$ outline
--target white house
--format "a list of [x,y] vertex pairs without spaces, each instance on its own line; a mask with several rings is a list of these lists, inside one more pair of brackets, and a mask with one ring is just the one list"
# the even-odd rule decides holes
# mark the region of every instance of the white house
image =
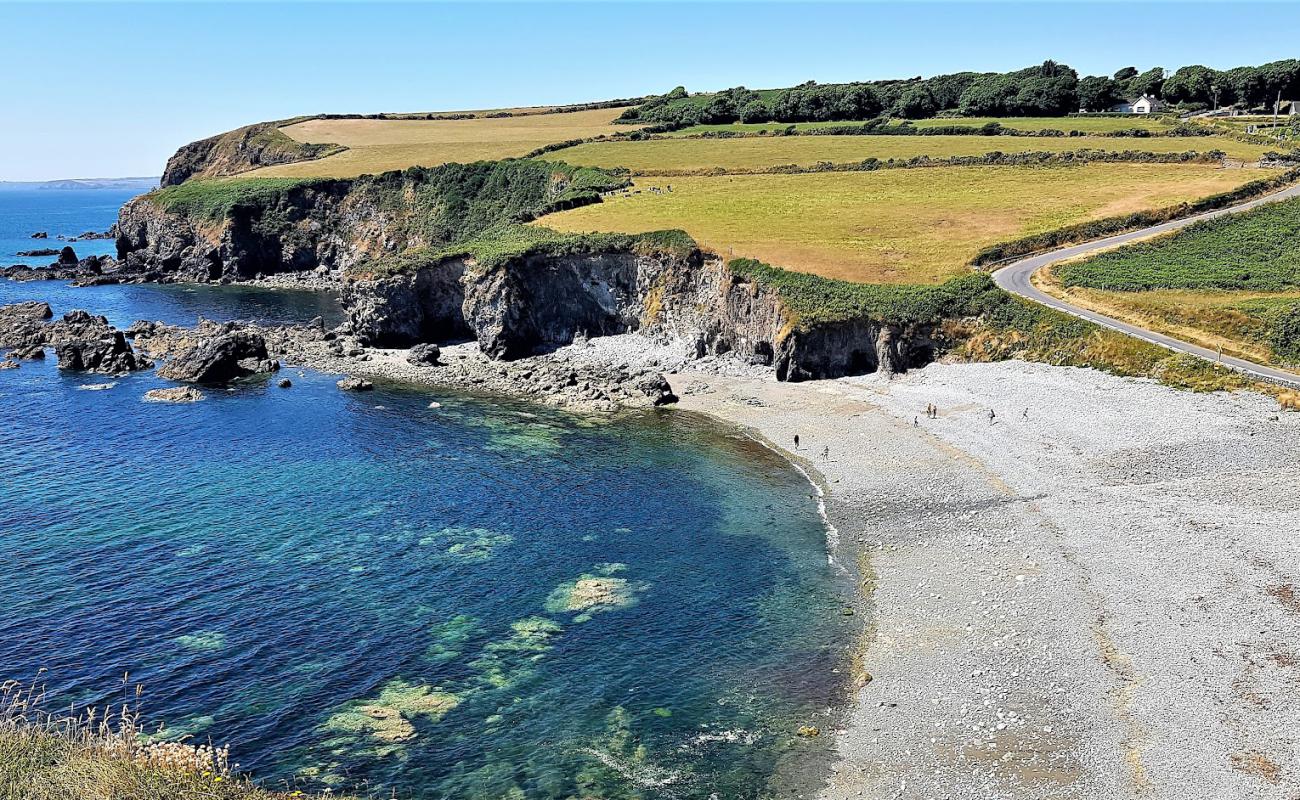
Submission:
[[1147,114],[1162,111],[1166,106],[1161,100],[1144,94],[1140,97],[1111,107],[1110,112],[1117,113]]

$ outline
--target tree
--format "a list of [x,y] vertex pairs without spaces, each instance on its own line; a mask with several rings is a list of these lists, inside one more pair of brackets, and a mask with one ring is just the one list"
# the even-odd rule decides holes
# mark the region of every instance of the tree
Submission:
[[1215,94],[1219,73],[1213,69],[1200,65],[1190,65],[1179,69],[1165,81],[1161,89],[1163,98],[1171,103],[1212,103],[1216,99]]
[[928,86],[924,84],[916,84],[905,89],[891,108],[893,115],[906,119],[922,119],[932,117],[940,108]]
[[766,122],[772,119],[771,111],[765,103],[758,99],[754,99],[749,101],[739,109],[739,120],[744,123]]
[[1123,100],[1117,81],[1113,79],[1100,76],[1089,76],[1079,80],[1078,87],[1079,108],[1089,111],[1105,111]]
[[1161,89],[1165,79],[1164,69],[1160,67],[1154,67],[1134,77],[1129,81],[1123,96],[1127,98],[1133,98],[1143,95],[1148,95],[1154,97],[1162,97]]
[[1128,66],[1116,71],[1112,77],[1115,82],[1122,84],[1135,78],[1139,73],[1136,67]]

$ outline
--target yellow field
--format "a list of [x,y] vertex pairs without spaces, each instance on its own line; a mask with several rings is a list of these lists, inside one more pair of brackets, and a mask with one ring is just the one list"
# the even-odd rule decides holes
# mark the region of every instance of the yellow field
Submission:
[[610,124],[625,109],[613,108],[554,114],[531,114],[515,117],[456,120],[411,120],[329,119],[311,120],[285,127],[280,130],[297,141],[309,143],[334,143],[346,146],[348,150],[323,159],[261,168],[246,174],[255,177],[348,177],[416,166],[435,166],[449,161],[468,162],[521,156],[538,147],[549,143],[635,129]]
[[628,168],[634,172],[649,173],[668,170],[755,169],[784,165],[812,166],[818,162],[849,163],[872,157],[882,160],[907,159],[923,155],[934,158],[981,155],[996,151],[1005,153],[1074,151],[1083,148],[1116,151],[1132,150],[1159,153],[1222,150],[1232,159],[1256,162],[1268,148],[1219,137],[1176,138],[1172,137],[1128,138],[1080,137],[890,136],[838,136],[820,135],[725,139],[669,139],[588,143],[550,153],[546,156],[579,165]]
[[1207,165],[1093,164],[1053,168],[951,167],[860,172],[638,179],[636,193],[545,217],[539,224],[564,231],[612,231],[632,233],[671,228],[683,228],[706,246],[723,255],[755,257],[775,265],[853,281],[935,283],[965,271],[967,261],[983,246],[1087,220],[1169,205],[1221,192],[1266,174],[1258,169],[1223,169]]

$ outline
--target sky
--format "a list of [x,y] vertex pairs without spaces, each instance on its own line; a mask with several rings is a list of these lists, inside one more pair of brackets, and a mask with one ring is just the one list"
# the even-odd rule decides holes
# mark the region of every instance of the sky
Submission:
[[0,1],[0,30],[5,30],[5,76],[0,82],[0,181],[159,175],[167,157],[184,143],[253,122],[321,112],[365,113],[469,109],[589,101],[662,92],[680,84],[695,92],[744,84],[752,88],[787,86],[811,79],[823,82],[893,78],[967,70],[1004,71],[1055,58],[1086,74],[1110,74],[1124,65],[1176,67],[1196,63],[1222,68],[1300,56],[1300,4],[1132,3],[713,3],[366,3],[69,3],[11,4]]

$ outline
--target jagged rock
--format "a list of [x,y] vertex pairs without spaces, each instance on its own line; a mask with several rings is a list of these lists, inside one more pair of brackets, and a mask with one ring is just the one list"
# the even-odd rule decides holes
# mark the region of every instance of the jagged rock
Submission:
[[279,365],[271,366],[264,338],[260,334],[243,330],[234,330],[229,332],[199,338],[197,342],[178,350],[167,364],[158,371],[159,376],[171,380],[200,383],[220,383],[261,372],[273,372]]
[[437,366],[439,362],[441,351],[438,345],[429,343],[418,344],[411,348],[406,358],[407,362],[418,365]]
[[65,246],[58,252],[58,265],[61,267],[75,267],[78,263],[78,259],[74,250],[71,246]]
[[48,239],[48,232],[43,231],[39,231],[31,234],[29,238],[34,239]]
[[74,341],[64,341],[56,346],[56,355],[58,359],[58,367],[63,370],[96,372],[114,374],[152,367],[152,361],[138,356],[127,342],[122,332],[110,329],[110,335],[102,339]]
[[16,255],[21,258],[36,258],[52,256],[58,256],[61,250],[53,248],[40,248],[17,252]]
[[277,383],[277,387],[284,389],[291,388],[292,384],[291,380],[288,378],[281,378]]
[[44,360],[45,356],[45,351],[43,346],[39,345],[31,345],[26,347],[20,348],[15,350],[8,355],[9,359],[30,360]]
[[368,391],[373,389],[373,383],[363,378],[352,376],[341,379],[337,383],[338,388],[345,391]]
[[0,362],[0,370],[18,369],[21,365],[17,362],[7,358]]
[[168,388],[151,390],[145,393],[144,398],[146,402],[190,403],[205,400],[205,394],[193,387],[172,387]]

